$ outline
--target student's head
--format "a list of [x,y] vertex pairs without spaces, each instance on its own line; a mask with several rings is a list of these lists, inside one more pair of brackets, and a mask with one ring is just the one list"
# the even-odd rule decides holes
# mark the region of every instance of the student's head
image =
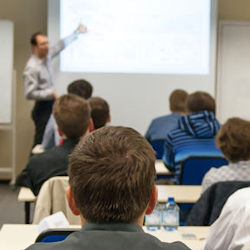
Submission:
[[149,143],[137,132],[131,128],[121,127],[103,127],[91,133],[82,139],[70,156],[69,161],[69,169],[68,169],[70,188],[67,193],[70,207],[75,214],[81,214],[86,221],[97,223],[121,223],[136,222],[139,217],[152,212],[157,198],[155,194],[156,190],[154,185],[155,175],[155,153]]
[[223,154],[224,154],[228,161],[233,162],[243,161],[250,160],[250,122],[239,118],[231,118],[227,120],[227,121],[220,129],[217,135],[216,140],[217,145],[221,150]]
[[87,81],[83,79],[79,79],[79,80],[74,81],[70,84],[69,84],[67,88],[67,92],[70,94],[74,94],[79,96],[85,99],[89,99],[92,95],[93,89],[92,85]]
[[60,132],[65,135],[69,139],[75,139],[80,137],[86,133],[89,127],[91,118],[90,117],[90,110],[88,102],[82,98],[75,95],[67,94],[69,95],[64,95],[58,98],[55,102],[53,108],[53,114]]
[[35,32],[31,37],[30,41],[32,48],[32,50],[33,54],[42,59],[46,57],[48,53],[49,49],[49,42],[47,36],[41,32]]
[[169,100],[170,108],[171,112],[178,113],[185,113],[186,109],[186,101],[188,94],[186,91],[179,89],[177,89],[172,92],[169,98]]
[[91,112],[91,117],[93,121],[94,125],[94,128],[97,129],[106,125],[106,123],[110,121],[110,112],[108,103],[103,99],[99,97],[93,97],[89,99],[89,101]]
[[213,97],[209,94],[205,92],[199,91],[193,93],[188,96],[186,102],[186,106],[187,112],[194,113],[206,110],[209,111],[216,113],[215,112],[215,101]]

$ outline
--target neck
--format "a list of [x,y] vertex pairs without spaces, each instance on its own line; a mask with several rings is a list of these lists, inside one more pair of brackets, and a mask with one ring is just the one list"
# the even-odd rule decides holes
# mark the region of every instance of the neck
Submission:
[[[135,222],[135,224],[140,225],[138,226],[143,227],[144,217],[144,215],[140,216]],[[88,222],[81,214],[80,216],[81,220],[81,224],[83,225],[87,223]]]
[[47,57],[45,56],[41,56],[35,51],[34,50],[33,55],[42,60],[43,60]]

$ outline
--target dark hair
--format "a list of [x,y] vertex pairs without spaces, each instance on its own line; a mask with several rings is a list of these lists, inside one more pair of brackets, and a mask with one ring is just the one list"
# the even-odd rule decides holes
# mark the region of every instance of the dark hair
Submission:
[[69,94],[73,94],[77,95],[86,99],[90,98],[92,96],[93,88],[91,84],[87,81],[83,79],[79,79],[79,80],[74,81],[70,84],[68,85],[67,90]]
[[250,122],[239,118],[231,118],[227,120],[227,121],[220,129],[216,137],[216,141],[217,145],[221,150],[227,159],[231,162],[236,162],[244,160],[249,160],[250,158]]
[[33,34],[30,39],[30,44],[34,46],[37,46],[37,40],[36,39],[38,35],[40,35],[44,36],[46,35],[41,32],[37,32]]
[[67,138],[74,139],[81,137],[87,130],[89,126],[90,114],[90,110],[88,102],[82,98],[75,95],[67,94],[69,95],[64,95],[58,98],[55,102],[53,108],[53,114],[55,118],[57,124],[60,129],[67,137]]
[[69,167],[68,171],[69,177],[69,182],[73,192],[76,205],[85,219],[88,221],[98,223],[126,223],[133,222],[141,216],[146,209],[154,183],[155,175],[155,152],[145,138],[136,131],[131,128],[121,127],[102,127],[83,138],[79,143],[69,158]]
[[186,100],[188,96],[188,93],[186,91],[179,89],[177,89],[172,92],[169,98],[170,108],[171,111],[173,112],[184,113],[186,110]]
[[107,121],[109,117],[109,106],[107,102],[103,99],[99,97],[93,97],[89,99],[89,101],[91,112],[91,117],[93,121],[94,125],[94,128],[97,129],[106,125]]
[[215,99],[209,94],[205,92],[199,91],[198,91],[191,94],[187,97],[186,104],[186,110],[192,113],[203,111],[205,110],[210,111],[215,113]]

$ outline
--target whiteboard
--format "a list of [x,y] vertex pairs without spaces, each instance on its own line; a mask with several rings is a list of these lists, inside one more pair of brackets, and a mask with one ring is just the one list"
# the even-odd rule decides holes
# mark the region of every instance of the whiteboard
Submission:
[[218,62],[217,94],[218,116],[221,122],[224,123],[229,118],[235,116],[250,120],[250,44],[250,22],[240,21],[221,21],[219,29]]
[[1,102],[0,109],[0,123],[11,123],[12,119],[11,113],[12,109],[12,84],[13,62],[13,37],[14,37],[13,33],[14,29],[13,22],[6,20],[0,20],[0,39],[1,43],[0,50],[0,98]]
[[[168,98],[171,92],[175,89],[180,88],[184,89],[190,93],[199,90],[208,92],[214,96],[215,94],[215,83],[216,77],[215,72],[217,44],[217,0],[211,0],[210,35],[210,61],[209,74],[204,75],[182,74],[170,74],[128,73],[78,72],[60,72],[59,56],[53,61],[53,70],[56,86],[56,91],[60,94],[65,93],[67,85],[75,79],[84,78],[92,83],[94,90],[94,95],[106,99],[110,106],[111,110],[111,124],[132,127],[143,134],[145,132],[153,118],[169,113],[169,105]],[[48,0],[48,33],[50,41],[52,45],[60,38],[60,0]],[[88,33],[91,34],[91,26]],[[77,26],[78,22],[74,25]],[[84,18],[82,22],[84,23]]]

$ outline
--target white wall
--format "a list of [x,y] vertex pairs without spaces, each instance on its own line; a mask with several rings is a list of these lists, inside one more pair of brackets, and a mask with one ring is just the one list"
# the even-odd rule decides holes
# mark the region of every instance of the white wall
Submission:
[[249,109],[250,103],[249,95],[250,85],[250,75],[249,71],[250,67],[250,22],[242,21],[225,21],[220,22],[219,42],[218,51],[218,92],[217,98],[218,114],[221,122],[225,122],[228,118],[235,116],[250,120],[250,113]]
[[[94,87],[94,95],[103,97],[109,102],[111,109],[112,124],[130,126],[144,134],[151,120],[155,117],[169,113],[168,98],[171,91],[177,88],[182,88],[190,92],[201,90],[209,92],[214,96],[215,92],[215,71],[216,49],[216,40],[217,0],[212,2],[211,46],[210,50],[211,54],[210,71],[210,75],[205,76],[197,75],[171,75],[139,74],[101,74],[67,73],[59,72],[58,59],[54,66],[57,89],[59,93],[64,93],[67,85],[73,80],[81,77],[90,81]],[[59,38],[59,0],[49,0],[49,21],[48,23],[49,37],[52,44]]]

